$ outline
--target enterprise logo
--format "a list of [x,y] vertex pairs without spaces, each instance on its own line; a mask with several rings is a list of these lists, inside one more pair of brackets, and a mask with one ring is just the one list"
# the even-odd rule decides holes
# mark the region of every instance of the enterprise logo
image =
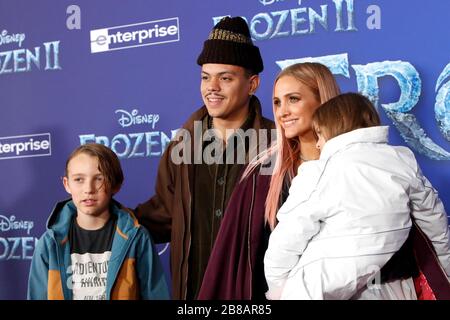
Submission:
[[45,133],[41,134],[27,135],[18,136],[4,137],[0,137],[0,160],[7,159],[30,157],[47,156],[51,156],[51,137],[50,133]]
[[91,53],[95,53],[136,47],[149,45],[153,45],[179,41],[179,21],[177,16],[176,18],[171,18],[133,24],[93,30],[90,31]]

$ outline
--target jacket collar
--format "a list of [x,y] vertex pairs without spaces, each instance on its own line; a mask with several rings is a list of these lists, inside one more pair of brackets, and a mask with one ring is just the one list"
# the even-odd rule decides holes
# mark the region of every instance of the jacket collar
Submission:
[[389,126],[375,126],[377,127],[362,128],[354,130],[344,134],[342,134],[327,141],[323,148],[320,156],[320,160],[326,160],[339,151],[345,148],[350,145],[357,143],[388,143],[388,134]]
[[[76,214],[76,207],[71,199],[67,199],[56,204],[47,222],[47,229],[52,230],[58,240],[62,240],[68,235],[71,217]],[[136,218],[132,212],[124,207],[118,202],[116,200],[112,199],[110,207],[110,212],[117,216],[117,230],[121,236],[125,238],[128,237],[139,224]]]

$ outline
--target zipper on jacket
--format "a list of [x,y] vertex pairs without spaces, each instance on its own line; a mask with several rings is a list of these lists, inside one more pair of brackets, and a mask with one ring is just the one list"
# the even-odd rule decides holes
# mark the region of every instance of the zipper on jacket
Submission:
[[[66,274],[68,266],[66,266],[64,256],[65,258],[64,252],[60,252],[64,250],[61,245],[57,240],[55,236],[53,230],[52,232],[52,237],[51,237],[55,244],[57,249],[56,251],[57,259],[58,266],[60,274],[63,296],[64,300],[68,300],[70,297],[69,289],[67,287],[68,284]],[[73,270],[71,270],[72,272],[73,274]]]
[[[185,165],[188,177],[188,183],[189,201],[188,212],[187,216],[189,220],[188,222],[185,221],[183,240],[188,237],[187,242],[187,248],[185,253],[184,240],[182,243],[182,248],[181,252],[183,255],[179,272],[183,275],[183,263],[186,259],[186,271],[184,277],[180,279],[181,289],[179,286],[177,289],[179,292],[178,296],[185,301],[187,298],[188,285],[189,263],[189,259],[191,244],[191,231],[192,209],[192,189],[194,189],[194,177],[195,173],[193,164],[189,165]],[[191,155],[194,155],[195,148],[194,147],[195,141],[191,145]],[[174,296],[176,292],[172,292],[172,296]],[[171,257],[173,251],[171,249]],[[172,265],[172,257],[170,263]]]
[[[138,231],[140,227],[138,227],[136,231],[130,236],[132,237],[128,237],[126,248],[121,252],[121,257],[120,255],[118,259],[119,261],[118,267],[114,270],[114,274],[115,275],[111,276],[112,282],[110,287],[108,289],[108,284],[107,282],[107,287],[108,291],[106,292],[108,301],[109,300],[111,300],[111,293],[117,279],[117,277],[118,273],[122,266],[125,259],[127,253],[131,245],[134,241],[134,239],[137,235]],[[114,236],[118,235],[117,234],[117,231],[116,231]],[[111,266],[110,262],[108,266]],[[108,270],[109,274],[110,270]]]
[[[187,298],[187,294],[188,288],[187,289],[188,284],[189,264],[188,258],[190,254],[191,240],[191,231],[190,229],[191,221],[189,221],[189,231],[188,246],[187,251],[183,260],[186,258],[187,259],[186,264],[186,270],[184,279],[184,286],[183,285],[181,289],[182,291],[184,287],[184,292],[179,296],[184,300],[188,299]],[[192,196],[190,191],[189,202],[189,215],[191,219],[192,217],[192,211],[191,207],[192,201]],[[183,263],[180,268],[183,269]],[[179,271],[182,273],[182,270]]]
[[249,299],[252,299],[253,291],[253,282],[252,284],[253,276],[251,258],[251,233],[252,217],[254,202],[256,191],[256,177],[254,173],[252,176],[253,185],[252,183],[252,198],[251,202],[249,218],[248,233],[247,246],[248,244],[248,261],[250,273],[250,279],[249,277],[250,287],[249,285],[250,291],[250,295]]

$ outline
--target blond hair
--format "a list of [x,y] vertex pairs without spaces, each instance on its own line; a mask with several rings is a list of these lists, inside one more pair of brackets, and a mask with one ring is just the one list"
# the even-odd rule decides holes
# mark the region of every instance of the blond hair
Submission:
[[[274,115],[277,133],[277,138],[269,149],[262,153],[254,160],[250,163],[243,176],[244,178],[253,171],[253,169],[267,161],[270,157],[275,156],[275,162],[265,206],[265,219],[273,230],[276,224],[276,214],[278,210],[283,184],[285,177],[290,182],[295,175],[295,167],[300,155],[300,143],[298,139],[287,139]],[[319,63],[296,63],[282,70],[277,76],[274,82],[274,88],[279,79],[286,76],[291,76],[306,86],[315,96],[319,104],[324,102],[341,93],[335,79],[330,70],[325,66]],[[275,115],[275,106],[273,106],[273,111]]]

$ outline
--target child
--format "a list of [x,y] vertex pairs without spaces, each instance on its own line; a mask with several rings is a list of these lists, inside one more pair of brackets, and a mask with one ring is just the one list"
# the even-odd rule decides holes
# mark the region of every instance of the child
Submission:
[[123,180],[123,174],[118,157],[108,148],[100,144],[93,143],[83,145],[74,150],[67,160],[63,182],[66,191],[73,197],[56,205],[48,221],[48,229],[37,244],[32,261],[28,286],[28,299],[100,300],[119,299],[168,299],[169,295],[164,273],[150,235],[137,221],[133,214],[111,198],[120,190]]
[[349,93],[340,95],[328,101],[318,108],[313,117],[313,127],[318,138],[317,146],[321,151],[320,160],[302,163],[298,170],[298,175],[293,179],[288,198],[277,214],[279,222],[271,235],[265,257],[265,274],[269,288],[266,296],[271,299],[417,299],[412,278],[399,278],[379,284],[373,286],[369,283],[378,272],[402,246],[408,238],[412,224],[411,215],[431,241],[441,264],[448,276],[450,276],[450,255],[448,221],[443,205],[429,181],[422,175],[412,152],[407,147],[396,147],[387,145],[388,127],[380,126],[379,116],[370,101],[361,95]]

